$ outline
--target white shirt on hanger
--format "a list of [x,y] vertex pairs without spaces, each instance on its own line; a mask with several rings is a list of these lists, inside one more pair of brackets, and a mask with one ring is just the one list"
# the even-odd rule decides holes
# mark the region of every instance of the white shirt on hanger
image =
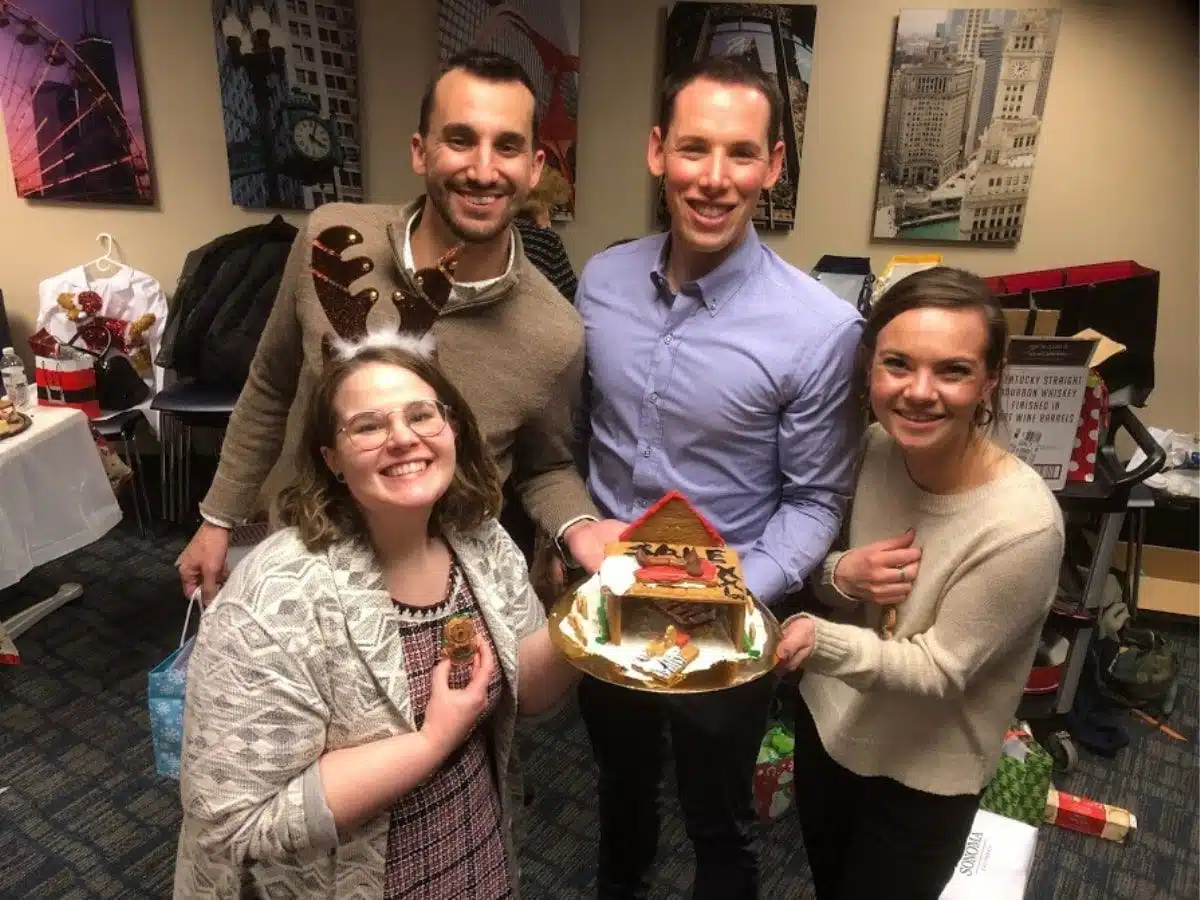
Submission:
[[[98,315],[131,323],[147,313],[155,316],[155,320],[142,335],[153,360],[157,359],[168,313],[167,299],[158,281],[151,276],[124,264],[110,261],[111,271],[102,272],[92,264],[77,266],[42,281],[39,286],[39,306],[36,329],[44,329],[62,343],[67,343],[76,335],[77,327],[58,300],[61,295],[71,295],[77,307],[79,294],[92,290],[102,299]],[[158,413],[149,409],[152,397],[164,387],[164,369],[152,364],[151,375],[144,378],[151,391],[150,397],[135,408],[142,410],[155,434],[159,432]]]

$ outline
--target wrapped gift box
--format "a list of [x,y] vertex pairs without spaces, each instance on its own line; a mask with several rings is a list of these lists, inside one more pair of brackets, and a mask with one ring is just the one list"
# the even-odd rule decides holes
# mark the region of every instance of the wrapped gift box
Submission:
[[1044,819],[1047,823],[1114,841],[1123,841],[1136,831],[1137,819],[1133,813],[1125,809],[1049,788]]
[[984,791],[980,805],[984,810],[1035,826],[1044,823],[1047,791],[1050,787],[1053,770],[1053,758],[1034,739],[1025,725],[1015,725],[1006,733],[1002,755],[995,773]]

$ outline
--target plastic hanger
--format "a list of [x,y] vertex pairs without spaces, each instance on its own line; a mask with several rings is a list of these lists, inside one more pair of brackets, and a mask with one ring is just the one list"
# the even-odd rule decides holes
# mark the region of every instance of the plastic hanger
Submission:
[[108,233],[99,233],[96,238],[104,250],[103,254],[86,264],[86,268],[93,268],[100,273],[107,273],[116,269],[121,263],[115,262],[113,256],[116,243],[112,235]]

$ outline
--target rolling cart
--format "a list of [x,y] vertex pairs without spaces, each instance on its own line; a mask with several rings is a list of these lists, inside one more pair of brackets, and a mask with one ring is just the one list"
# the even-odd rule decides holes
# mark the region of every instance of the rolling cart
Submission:
[[[1060,635],[1059,651],[1032,671],[1017,717],[1030,722],[1040,743],[1051,753],[1060,771],[1069,771],[1078,760],[1073,741],[1063,724],[1063,717],[1072,709],[1102,609],[1105,583],[1113,571],[1113,552],[1128,519],[1127,562],[1120,577],[1128,578],[1125,595],[1136,610],[1146,513],[1154,504],[1153,495],[1144,482],[1163,468],[1167,456],[1130,408],[1121,406],[1111,408],[1109,429],[1097,454],[1095,481],[1084,483],[1069,483],[1056,494],[1063,512],[1066,531],[1066,548],[1058,595],[1047,623],[1047,633]],[[1115,450],[1115,435],[1123,430],[1147,458],[1129,472]]]

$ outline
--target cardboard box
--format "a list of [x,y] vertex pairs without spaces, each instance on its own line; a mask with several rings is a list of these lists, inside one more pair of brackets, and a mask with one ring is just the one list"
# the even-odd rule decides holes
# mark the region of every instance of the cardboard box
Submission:
[[1025,894],[1038,837],[1038,829],[1034,826],[979,809],[959,862],[950,881],[940,896],[940,900],[1020,900]]
[[1075,335],[1063,337],[1018,334],[1009,339],[1002,389],[1003,422],[1010,451],[1030,465],[1044,478],[1051,490],[1060,490],[1066,484],[1090,370],[1123,350],[1123,346],[1094,331],[1086,330]]
[[[1138,609],[1143,610],[1200,618],[1200,553],[1193,550],[1147,545],[1143,549],[1141,565],[1142,572],[1138,589]],[[1123,571],[1126,565],[1126,543],[1120,541],[1115,547],[1113,565]]]
[[892,256],[873,288],[872,303],[876,302],[891,286],[911,274],[941,265],[943,260],[942,254],[936,253],[922,253],[918,254],[897,254]]
[[1035,310],[1006,309],[1002,310],[1007,323],[1009,336],[1029,336],[1052,337],[1056,335],[1060,314],[1058,310],[1037,309]]

